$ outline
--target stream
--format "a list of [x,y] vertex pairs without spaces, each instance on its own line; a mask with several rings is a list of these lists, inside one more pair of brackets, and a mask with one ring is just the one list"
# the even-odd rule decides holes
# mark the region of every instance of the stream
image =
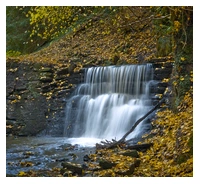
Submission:
[[26,171],[33,170],[35,171],[40,170],[50,170],[55,167],[61,168],[61,162],[71,162],[75,163],[84,164],[84,160],[83,157],[88,154],[95,153],[95,144],[101,141],[100,139],[82,138],[71,138],[71,139],[63,137],[20,137],[16,138],[12,137],[6,137],[6,172],[7,176],[15,176],[21,171],[28,172]]
[[[11,176],[15,176],[21,171],[26,172],[30,170],[49,170],[55,167],[61,168],[61,162],[71,162],[80,164],[84,164],[84,156],[96,152],[95,144],[100,142],[102,139],[111,140],[113,139],[118,140],[132,127],[134,123],[152,108],[152,98],[151,89],[156,84],[153,78],[153,68],[152,64],[144,64],[140,65],[127,65],[119,66],[97,67],[93,67],[85,69],[84,82],[77,87],[71,98],[66,101],[66,110],[64,129],[64,137],[21,137],[15,138],[11,137],[7,137],[6,142],[6,173]],[[128,139],[141,137],[141,135],[147,132],[151,129],[151,125],[149,119],[146,119],[129,135]]]

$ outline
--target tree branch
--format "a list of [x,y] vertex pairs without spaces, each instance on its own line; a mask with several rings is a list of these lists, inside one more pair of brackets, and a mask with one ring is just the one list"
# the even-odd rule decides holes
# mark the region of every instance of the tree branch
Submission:
[[159,107],[160,107],[160,105],[164,102],[165,98],[164,97],[156,104],[158,105],[156,105],[142,117],[136,121],[136,122],[128,132],[118,141],[110,142],[111,141],[102,142],[104,145],[98,144],[96,144],[96,148],[113,148],[120,144],[126,143],[125,142],[125,138],[132,132],[133,132],[136,127],[148,116]]

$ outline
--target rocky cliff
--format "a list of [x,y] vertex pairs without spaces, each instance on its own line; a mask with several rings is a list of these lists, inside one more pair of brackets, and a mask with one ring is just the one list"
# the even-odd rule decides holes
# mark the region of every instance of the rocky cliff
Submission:
[[[76,86],[83,81],[83,75],[84,69],[80,68],[76,62],[62,62],[55,64],[45,64],[37,62],[21,61],[10,59],[8,59],[6,65],[6,135],[25,136],[45,135],[56,136],[63,136],[63,131],[65,120],[65,111],[66,99],[71,96]],[[158,86],[151,89],[151,93],[155,95],[155,104],[156,104],[168,85],[168,83],[162,80],[169,77],[172,69],[172,63],[166,59],[154,59],[149,62],[152,62],[155,69],[154,75],[154,79],[158,81]]]
[[6,64],[6,125],[7,129],[6,130],[7,135],[16,135],[23,136],[43,134],[47,135],[58,136],[62,136],[63,132],[62,133],[64,122],[64,112],[66,101],[65,103],[66,98],[70,95],[77,84],[81,82],[82,76],[81,72],[75,72],[73,71],[76,67],[75,63],[70,65],[65,63],[53,64],[44,64],[35,62],[35,63],[26,61],[22,62],[18,62],[17,60],[13,60],[9,59]]

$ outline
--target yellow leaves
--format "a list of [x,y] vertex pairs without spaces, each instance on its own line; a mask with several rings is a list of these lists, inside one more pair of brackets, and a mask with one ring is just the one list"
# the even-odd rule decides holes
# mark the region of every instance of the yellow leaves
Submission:
[[97,157],[97,155],[95,154],[90,154],[90,156],[89,156],[91,160],[92,161],[96,161]]
[[185,61],[185,58],[183,57],[180,58],[181,61]]
[[[145,139],[145,142],[152,142],[153,145],[147,152],[143,153],[139,152],[140,157],[141,161],[140,167],[134,172],[136,176],[140,175],[145,172],[145,175],[152,176],[192,176],[193,172],[193,156],[191,153],[191,140],[193,128],[193,108],[192,87],[191,90],[185,94],[185,96],[179,108],[181,108],[180,112],[176,114],[169,110],[160,111],[156,114],[157,118],[153,123],[154,126],[158,126],[162,128],[153,129],[151,132],[157,135],[153,137]],[[186,154],[188,159],[184,161],[181,165],[176,162],[176,158],[183,154]]]
[[20,100],[21,98],[21,96],[19,95],[17,95],[17,99]]
[[12,69],[12,68],[7,71],[12,72],[13,72],[13,73],[17,71],[18,69],[19,68]]
[[182,153],[186,153],[190,151],[190,149],[188,148],[185,149],[184,150],[183,148]]
[[150,160],[150,156],[148,155],[146,155],[142,157],[142,162],[145,162]]
[[100,171],[95,171],[94,174],[96,176],[123,176],[127,175],[132,174],[133,171],[135,167],[138,167],[134,164],[138,163],[136,164],[140,163],[140,159],[134,157],[122,155],[131,152],[133,151],[131,150],[124,150],[120,148],[115,148],[117,149],[107,149],[99,150],[98,149],[97,154],[93,154],[89,155],[90,158],[94,158],[98,160],[100,159],[106,161],[104,162],[108,162],[113,165],[111,169],[104,169],[102,170],[101,166],[100,168],[98,162],[90,163],[89,166],[92,170],[98,170]]
[[181,26],[181,23],[178,21],[174,21],[174,28],[176,32],[178,32]]
[[176,86],[177,86],[177,82],[175,81],[173,81],[173,85]]
[[193,71],[191,71],[190,74],[190,81],[193,82]]
[[12,125],[6,125],[6,129],[10,128],[14,128],[13,127]]
[[96,172],[95,174],[97,174],[97,176],[102,177],[115,177],[115,174],[112,169],[106,169],[108,170],[104,170]]
[[169,78],[165,78],[161,81],[164,82],[169,82]]
[[25,172],[21,171],[18,173],[19,178],[20,177],[27,176],[27,174]]
[[32,34],[30,35],[31,37],[38,34],[37,33],[36,28],[41,29],[39,30],[44,30],[44,32],[40,31],[39,35],[40,37],[45,39],[54,37],[60,34],[56,33],[60,29],[62,29],[66,28],[66,27],[71,20],[71,17],[74,11],[72,7],[58,7],[56,6],[52,7],[48,6],[44,7],[36,6],[34,8],[33,6],[26,16],[30,16],[30,24],[32,27]]
[[162,98],[163,95],[161,94],[156,94],[155,96],[159,98]]

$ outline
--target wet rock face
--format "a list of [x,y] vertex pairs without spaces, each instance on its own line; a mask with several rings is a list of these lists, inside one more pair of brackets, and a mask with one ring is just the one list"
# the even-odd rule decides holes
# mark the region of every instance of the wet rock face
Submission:
[[46,103],[45,97],[41,96],[37,97],[39,98],[34,98],[30,100],[26,99],[25,95],[21,95],[21,99],[17,102],[12,103],[11,105],[9,100],[7,106],[7,118],[6,125],[10,127],[7,132],[8,134],[12,134],[22,136],[35,135],[45,128],[46,128],[46,119],[45,115],[46,111],[45,109]]
[[[26,61],[22,62],[19,62],[15,60],[7,60],[6,67],[6,131],[7,135],[26,136],[39,135],[63,136],[63,131],[65,112],[66,98],[68,98],[76,86],[76,84],[80,83],[82,77],[80,72],[73,73],[74,65],[70,67],[66,64],[55,65],[51,64],[34,63]],[[58,71],[67,71],[67,73],[63,72],[59,73]]]
[[[83,81],[84,70],[79,67],[75,62],[70,62],[66,61],[61,63],[53,64],[45,64],[37,62],[19,61],[8,59],[6,65],[6,127],[7,135],[25,136],[36,135],[41,135],[62,136],[64,128],[66,99],[70,97],[76,86]],[[170,62],[156,60],[152,62],[155,70],[154,77],[159,83],[152,87],[151,93],[156,94],[162,94],[168,85],[166,82],[162,82],[163,78],[170,76],[172,66]],[[155,98],[155,104],[160,99]]]

